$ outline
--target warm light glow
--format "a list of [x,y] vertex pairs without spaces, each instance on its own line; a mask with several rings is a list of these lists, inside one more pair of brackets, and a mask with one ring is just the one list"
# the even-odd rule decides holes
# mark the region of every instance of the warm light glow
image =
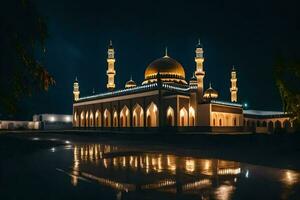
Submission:
[[187,165],[185,165],[186,171],[190,172],[194,172],[195,168],[195,160],[191,159],[187,159],[185,164]]
[[221,185],[221,186],[217,188],[215,193],[216,197],[217,200],[229,200],[232,194],[235,189],[233,186],[229,185]]
[[285,172],[283,174],[282,182],[288,186],[290,186],[298,182],[298,180],[300,176],[300,174],[299,174],[296,172],[292,170],[285,170]]

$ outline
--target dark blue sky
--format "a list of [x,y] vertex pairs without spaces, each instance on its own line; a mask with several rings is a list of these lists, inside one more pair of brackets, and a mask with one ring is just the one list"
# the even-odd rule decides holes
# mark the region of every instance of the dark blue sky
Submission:
[[33,97],[28,105],[33,112],[48,113],[72,113],[72,88],[74,77],[78,76],[82,96],[91,94],[93,89],[97,92],[104,92],[106,83],[106,53],[109,40],[112,39],[116,52],[117,87],[121,89],[132,74],[134,80],[140,84],[144,77],[144,71],[149,63],[156,58],[163,56],[165,46],[168,46],[169,55],[177,60],[184,66],[188,79],[195,69],[194,56],[195,46],[199,37],[204,45],[205,57],[205,88],[211,81],[214,88],[219,91],[221,100],[229,100],[230,72],[232,65],[236,66],[238,74],[239,100],[248,103],[252,109],[281,110],[280,98],[273,79],[272,68],[277,53],[282,51],[290,56],[294,55],[299,46],[299,21],[298,6],[295,2],[281,1],[277,3],[271,0],[261,1],[157,1],[108,1],[44,0],[36,0],[35,2],[42,15],[46,17],[50,36],[47,42],[47,54],[44,60],[48,69],[54,76],[56,80],[56,86],[50,89],[48,93]]

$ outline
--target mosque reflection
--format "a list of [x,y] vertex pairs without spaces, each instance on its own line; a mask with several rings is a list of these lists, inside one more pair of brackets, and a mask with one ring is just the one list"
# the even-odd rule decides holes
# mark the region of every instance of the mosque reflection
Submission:
[[201,192],[201,194],[210,193],[213,187],[215,190],[215,195],[219,196],[219,199],[228,199],[235,187],[235,184],[241,173],[241,168],[238,162],[220,160],[216,159],[204,159],[180,156],[158,153],[147,153],[125,147],[96,144],[94,145],[89,145],[75,146],[73,151],[74,155],[74,161],[72,169],[71,182],[75,187],[78,183],[78,179],[83,178],[97,182],[102,185],[121,191],[129,192],[132,191],[153,191],[180,194],[191,194]]

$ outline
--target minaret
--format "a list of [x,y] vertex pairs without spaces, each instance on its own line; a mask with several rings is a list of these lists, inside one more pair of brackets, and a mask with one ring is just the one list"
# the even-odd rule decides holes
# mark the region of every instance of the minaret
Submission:
[[74,101],[78,101],[80,96],[79,84],[76,76],[73,86],[73,91]]
[[203,70],[203,66],[204,58],[203,53],[204,53],[202,45],[200,42],[200,38],[196,47],[195,53],[196,53],[195,59],[196,65],[195,75],[197,79],[197,87],[198,103],[201,103],[203,100],[203,90],[204,86],[203,81],[205,75],[205,71]]
[[238,90],[237,85],[237,76],[236,71],[234,67],[234,65],[231,72],[231,86],[230,90],[231,94],[231,102],[237,102],[237,94]]
[[107,61],[108,65],[107,74],[108,78],[107,85],[107,89],[111,91],[114,90],[115,86],[115,82],[114,79],[116,72],[114,66],[115,60],[114,53],[115,55],[114,49],[112,45],[112,41],[111,40],[109,45],[108,52],[108,56]]

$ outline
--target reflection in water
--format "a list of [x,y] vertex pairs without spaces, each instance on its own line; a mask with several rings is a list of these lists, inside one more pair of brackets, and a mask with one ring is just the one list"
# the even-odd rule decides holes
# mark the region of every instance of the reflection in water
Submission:
[[[79,181],[83,178],[110,188],[117,191],[116,196],[118,200],[123,198],[122,192],[131,192],[148,191],[171,194],[194,195],[198,196],[198,199],[210,199],[227,200],[231,199],[238,187],[238,183],[242,180],[250,180],[254,175],[249,176],[250,172],[255,174],[256,171],[248,164],[246,169],[238,162],[229,161],[214,159],[204,159],[191,157],[177,156],[171,154],[153,153],[142,152],[136,149],[118,146],[97,144],[93,145],[84,145],[74,146],[73,153],[73,164],[71,172],[71,182],[73,186],[77,186]],[[290,187],[299,183],[299,174],[291,170],[281,170],[280,175],[278,175],[278,170],[275,170],[271,173],[280,176],[280,177],[280,181],[286,189],[281,192],[282,199],[288,199],[291,192]]]
[[230,185],[220,185],[216,190],[215,195],[216,193],[216,199],[221,200],[229,200],[235,188],[234,186]]
[[[92,145],[75,146],[73,151],[74,159],[72,170],[71,182],[75,187],[78,183],[78,177],[83,177],[114,189],[118,191],[123,191],[128,192],[141,190],[145,191],[149,190],[174,194],[180,193],[193,194],[203,190],[210,190],[213,185],[217,188],[215,193],[216,199],[228,199],[233,190],[236,178],[241,172],[240,163],[229,161],[223,161],[215,159],[205,159],[186,157],[179,157],[174,155],[168,154],[145,153],[126,148],[107,145],[96,144]],[[98,167],[96,169],[90,170],[90,165]],[[118,198],[122,195],[118,192]]]
[[298,173],[291,170],[285,170],[285,172],[283,174],[282,182],[286,184],[286,186],[291,186],[296,183],[298,183],[299,174]]

